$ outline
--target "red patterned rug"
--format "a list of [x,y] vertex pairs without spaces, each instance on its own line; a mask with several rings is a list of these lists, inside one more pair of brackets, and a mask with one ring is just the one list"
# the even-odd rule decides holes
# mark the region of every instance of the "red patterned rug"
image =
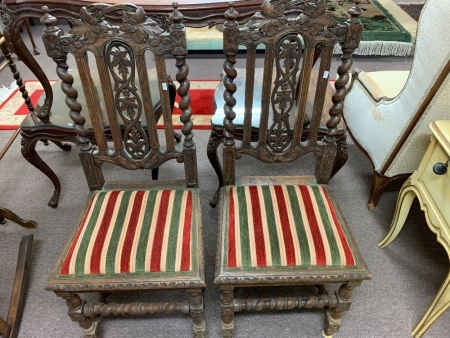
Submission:
[[[213,80],[191,80],[191,86],[190,86],[192,118],[195,129],[210,129],[211,116],[214,112],[213,93],[219,81]],[[10,90],[4,88],[0,94],[0,130],[14,130],[18,128],[24,118],[29,113],[21,94],[18,88]],[[40,97],[43,93],[43,89],[39,81],[24,81],[27,90],[33,104],[36,105]],[[177,108],[180,97],[177,97],[173,114],[173,123],[175,129],[180,129],[182,125],[179,119],[182,110]]]
[[[2,89],[2,97],[0,100],[0,130],[14,130],[18,128],[24,118],[29,112],[25,104],[20,91],[17,86],[15,89],[11,89],[9,90],[5,88]],[[39,81],[24,81],[24,83],[32,102],[35,105],[44,91]]]

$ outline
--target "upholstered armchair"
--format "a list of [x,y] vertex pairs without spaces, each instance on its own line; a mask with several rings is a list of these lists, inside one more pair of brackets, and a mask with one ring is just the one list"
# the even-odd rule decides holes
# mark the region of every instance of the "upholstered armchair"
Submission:
[[374,168],[374,172],[368,205],[369,209],[374,209],[387,184],[395,179],[408,176],[417,168],[429,144],[430,134],[429,123],[435,120],[448,118],[450,105],[450,78],[449,74],[450,64],[450,9],[444,2],[437,0],[428,0],[419,19],[414,57],[411,71],[354,72],[352,82],[353,89],[346,96],[343,115],[353,141],[369,156]]

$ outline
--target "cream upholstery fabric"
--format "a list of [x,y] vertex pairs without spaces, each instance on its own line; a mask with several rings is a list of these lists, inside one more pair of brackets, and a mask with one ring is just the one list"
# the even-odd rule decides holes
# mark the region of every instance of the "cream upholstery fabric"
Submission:
[[[385,72],[361,74],[361,80],[355,81],[354,86],[345,100],[344,117],[348,127],[356,140],[365,150],[372,160],[376,171],[380,172],[386,162],[432,87],[450,59],[450,7],[441,0],[428,0],[422,12],[418,27],[416,47],[413,63],[410,74],[405,83],[406,74],[402,72]],[[431,121],[450,117],[450,78],[447,78],[418,122],[415,126],[413,131],[388,169],[383,174],[389,177],[404,173],[410,173],[416,169],[428,145],[431,134],[428,126]],[[403,90],[398,91],[404,85]]]

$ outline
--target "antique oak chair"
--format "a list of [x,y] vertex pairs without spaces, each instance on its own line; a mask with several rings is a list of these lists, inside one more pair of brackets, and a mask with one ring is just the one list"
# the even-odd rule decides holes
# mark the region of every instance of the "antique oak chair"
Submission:
[[[24,85],[18,83],[29,112],[22,122],[20,128],[20,134],[22,138],[21,145],[21,152],[25,159],[48,177],[54,185],[54,191],[48,203],[48,205],[54,208],[58,206],[61,189],[61,184],[59,178],[46,162],[41,158],[36,150],[37,143],[41,141],[48,145],[49,141],[53,143],[62,150],[69,151],[72,147],[70,143],[76,144],[77,140],[77,136],[75,131],[72,126],[72,121],[66,111],[67,107],[65,102],[65,98],[59,87],[61,87],[60,80],[52,85],[52,92],[42,94],[35,108],[29,97]],[[150,89],[153,94],[157,120],[161,117],[160,102],[156,99],[159,95],[155,83],[156,73],[154,69],[149,69]],[[79,79],[78,69],[75,68],[71,73],[74,77],[74,86],[80,94],[77,99],[80,104],[86,106],[86,101]],[[175,103],[175,86],[168,75],[167,83],[171,105]],[[89,132],[88,137],[95,143],[95,138],[90,117],[86,115],[86,121],[85,125]],[[97,70],[93,70],[92,74],[94,83],[99,83],[99,75]],[[154,180],[158,178],[158,168],[155,168],[152,172]],[[181,138],[180,133],[175,133],[174,136],[178,142]],[[75,19],[70,16],[67,19],[71,25]],[[109,126],[105,126],[108,132],[108,138],[110,134]],[[154,65],[149,65],[149,67],[154,67]],[[165,24],[160,23],[162,27]]]
[[[284,4],[265,0],[260,11],[241,28],[236,21],[238,14],[231,3],[225,14],[223,38],[225,58],[223,84],[225,138],[223,144],[224,185],[220,193],[219,239],[215,283],[221,288],[221,308],[222,336],[234,337],[234,313],[246,310],[287,310],[303,308],[326,308],[324,332],[329,337],[339,329],[341,316],[350,307],[352,290],[371,277],[340,211],[331,194],[325,186],[314,182],[327,182],[331,175],[336,154],[336,127],[339,123],[348,75],[352,62],[351,55],[358,45],[362,27],[358,17],[362,11],[357,4],[349,12],[351,17],[345,25],[338,25],[326,7],[326,0],[304,3],[303,13],[293,18],[284,17]],[[236,183],[237,162],[244,154],[266,163],[292,162],[308,154],[317,156],[315,176],[259,177],[242,178]],[[245,114],[242,141],[234,139],[235,98],[236,58],[240,45],[246,46]],[[338,69],[338,78],[325,136],[318,142],[319,127],[333,48],[337,42],[343,47],[342,64]],[[254,89],[255,50],[261,43],[265,48],[264,71],[257,141],[252,140],[252,105]],[[303,139],[306,100],[316,46],[321,45],[321,54],[314,105],[314,113],[311,117],[307,139]],[[276,297],[279,286],[292,287],[299,285],[318,285],[310,296],[293,295]],[[237,288],[243,291],[250,287],[270,287],[274,296],[265,298],[239,298],[234,295]],[[289,110],[296,98],[298,102],[298,110]],[[328,295],[326,286],[335,290],[334,294]],[[272,109],[273,120],[268,120]]]
[[[313,106],[316,99],[314,90],[317,86],[322,46],[317,43],[314,52],[310,79],[311,83],[303,94],[306,101],[305,106],[304,127],[302,131],[302,140],[307,140],[311,127],[317,127],[311,125],[311,119],[313,109],[321,109],[325,114],[316,114],[322,118],[314,123],[319,123],[318,139],[321,140],[326,134],[327,113],[333,104],[331,98],[333,89],[331,84],[321,87],[325,94],[322,104]],[[225,103],[223,95],[224,88],[223,73],[221,73],[222,79],[214,93],[214,101],[216,108],[211,121],[211,135],[208,143],[207,152],[208,158],[216,173],[219,183],[218,192],[223,185],[223,172],[218,153],[218,149],[224,140],[223,108]],[[260,63],[258,50],[250,52],[257,54],[254,59],[255,65],[253,83],[253,99],[251,103],[252,111],[251,127],[252,131],[250,138],[251,142],[257,142],[259,133],[258,129],[262,103],[261,98],[263,92],[262,87],[266,85],[264,75],[263,65]],[[246,99],[245,85],[247,78],[246,67],[235,67],[237,74],[233,82],[237,86],[234,96],[237,101],[234,111],[236,116],[233,122],[235,126],[233,134],[236,139],[242,140],[243,136],[245,109],[249,103]],[[343,121],[339,121],[335,129],[335,134],[337,150],[331,177],[338,172],[346,162],[348,157],[346,142],[346,134]],[[303,3],[308,1],[300,1],[296,4],[292,2],[285,3],[285,15],[298,15],[302,10],[298,3]],[[299,103],[295,97],[290,96],[288,110],[297,111]],[[302,78],[297,74],[289,80],[296,82],[296,91],[302,88],[298,82]],[[215,207],[218,201],[218,193],[211,199],[210,204]],[[273,109],[269,105],[269,121],[273,120]],[[297,67],[296,71],[300,71],[299,64]],[[291,120],[296,116],[292,113]]]
[[354,72],[353,87],[345,100],[344,119],[352,138],[362,151],[369,157],[374,169],[370,194],[367,205],[369,209],[374,209],[381,195],[388,184],[397,179],[406,179],[418,166],[427,148],[431,134],[429,125],[433,120],[448,119],[448,108],[450,104],[450,37],[448,33],[450,29],[450,8],[441,1],[429,0],[422,10],[417,29],[417,37],[411,71]]
[[[195,144],[193,140],[189,88],[185,30],[178,4],[174,2],[169,33],[164,31],[138,6],[130,4],[95,4],[81,8],[80,17],[66,36],[56,25],[56,18],[50,15],[47,7],[42,7],[45,13],[42,21],[46,26],[43,36],[46,52],[57,64],[57,71],[61,79],[79,144],[81,162],[91,191],[86,208],[58,261],[46,288],[65,300],[69,308],[69,316],[81,326],[85,336],[97,336],[97,322],[102,317],[114,315],[187,314],[193,318],[194,337],[205,337],[205,327],[203,305],[204,275],[202,237]],[[186,178],[180,181],[135,181],[106,183],[102,169],[109,164],[132,170],[157,168],[169,160],[173,163],[180,163]],[[158,302],[131,302],[126,304],[106,303],[110,292],[140,292],[148,290],[187,290],[187,299]],[[167,81],[166,58],[172,54],[178,71],[176,77],[180,84],[179,89],[183,140],[181,144],[175,143]],[[77,101],[77,91],[72,85],[73,80],[66,62],[68,53],[74,54],[95,135],[96,145],[92,144],[88,136],[89,132],[84,125],[83,107]],[[157,71],[159,96],[165,130],[158,132],[146,64],[148,52],[153,54]],[[98,304],[88,303],[78,295],[86,292],[99,292],[101,296]],[[91,76],[93,67],[97,67],[103,96],[98,92]],[[95,55],[95,65],[88,60],[88,54]],[[105,125],[110,132],[112,141],[108,142]]]

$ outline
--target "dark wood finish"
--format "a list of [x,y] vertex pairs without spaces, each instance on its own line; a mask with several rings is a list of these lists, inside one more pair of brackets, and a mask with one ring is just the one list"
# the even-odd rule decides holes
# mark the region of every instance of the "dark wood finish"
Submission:
[[[6,43],[2,43],[2,53],[6,59],[3,68],[8,65],[18,86],[27,107],[29,111],[29,115],[25,118],[20,127],[21,143],[21,152],[25,159],[48,177],[54,185],[54,191],[48,203],[48,205],[54,208],[58,206],[59,197],[61,192],[61,184],[59,179],[55,173],[39,155],[36,151],[36,144],[40,141],[47,145],[51,142],[64,151],[71,151],[71,143],[76,144],[76,132],[70,126],[69,122],[72,122],[68,116],[66,109],[60,109],[65,106],[64,97],[56,97],[56,105],[57,109],[50,110],[49,116],[44,117],[41,113],[49,106],[48,101],[43,102],[43,107],[40,106],[34,107],[10,51]],[[175,100],[175,87],[170,77],[167,79],[171,105],[173,107]],[[157,119],[161,116],[159,101],[155,106],[157,113]],[[89,138],[94,142],[95,138],[92,129],[89,132]],[[153,175],[155,180],[158,176],[158,171],[154,168]],[[181,135],[176,133],[175,138],[178,142],[181,138]],[[2,41],[6,40],[1,36]],[[84,106],[86,102],[81,102]]]
[[34,38],[31,31],[31,25],[30,20],[29,18],[25,18],[24,21],[25,27],[27,31],[29,38],[33,48],[33,51],[35,55],[39,55],[40,53],[40,52],[35,43]]
[[[22,83],[19,72],[17,70],[10,52],[5,39],[0,32],[0,49],[1,53],[4,57],[4,61],[0,67],[0,72],[8,66],[13,73],[18,85],[22,93],[26,103],[30,101],[29,100],[28,95]],[[0,207],[0,224],[5,224],[6,220],[7,219],[11,220],[16,223],[24,227],[28,228],[32,228],[36,227],[36,222],[28,220],[24,220],[16,214],[10,210],[5,208]],[[16,131],[8,141],[5,146],[0,153],[0,160],[1,160],[12,144],[19,133]]]
[[[219,137],[223,144],[223,186],[238,185],[237,167],[240,160],[245,154],[265,163],[289,163],[311,153],[316,154],[315,183],[326,184],[332,176],[338,154],[338,141],[343,135],[339,129],[349,72],[352,65],[352,54],[359,44],[362,28],[359,16],[362,12],[358,0],[354,1],[355,5],[349,12],[350,17],[344,25],[339,25],[326,9],[326,0],[311,1],[302,7],[302,14],[294,18],[284,16],[283,4],[266,0],[256,14],[244,25],[240,27],[236,19],[239,15],[231,2],[225,14],[224,33],[224,51],[225,57],[223,82],[224,114],[223,127],[218,131],[213,129],[209,143],[209,150],[215,157]],[[227,190],[221,188],[220,201],[220,221],[215,283],[219,285],[221,292],[221,305],[222,337],[234,337],[234,313],[247,310],[260,311],[266,310],[325,309],[324,335],[331,336],[339,329],[342,315],[349,309],[353,290],[371,276],[355,244],[353,250],[358,262],[354,267],[317,265],[281,267],[268,263],[262,267],[226,267],[228,236],[241,236],[227,234],[241,226],[240,221],[229,221]],[[337,42],[342,46],[342,62],[337,71],[338,75],[325,130],[321,126],[322,115],[333,48]],[[256,48],[261,44],[265,45],[263,82],[260,106],[255,106],[254,97]],[[306,116],[306,104],[317,46],[320,46],[319,74],[314,92],[314,107],[312,116]],[[245,88],[238,93],[236,87],[237,72],[235,66],[239,45],[246,46],[246,69]],[[248,179],[249,185],[308,184],[305,177],[280,177],[278,181],[276,177]],[[277,286],[317,285],[317,290],[308,295],[277,296]],[[272,293],[266,297],[241,298],[236,296],[235,290],[252,287],[271,288]],[[245,108],[243,124],[235,124],[236,107]],[[256,108],[260,113],[257,129],[252,124],[252,112]],[[324,286],[339,285],[334,294],[328,294]],[[350,230],[346,226],[347,240],[351,240]],[[268,225],[266,231],[278,231]],[[265,250],[270,251],[272,246],[268,244]],[[252,224],[249,216],[249,233]],[[235,222],[233,230],[230,222]],[[243,96],[245,101],[238,102]]]
[[[43,36],[46,53],[57,63],[57,73],[62,82],[62,88],[74,127],[82,165],[90,190],[105,190],[113,187],[104,178],[101,164],[108,163],[130,170],[143,169],[151,170],[156,169],[166,162],[178,163],[184,167],[185,178],[179,188],[198,188],[196,150],[193,138],[188,75],[189,69],[185,61],[187,53],[185,28],[182,22],[183,16],[174,3],[170,17],[171,25],[167,31],[146,15],[142,7],[124,3],[114,5],[96,4],[80,9],[80,20],[73,20],[70,32],[66,34],[56,26],[57,19],[50,14],[47,7],[43,8],[45,14],[41,21],[46,25]],[[201,226],[195,236],[198,240],[196,270],[189,274],[175,273],[165,275],[161,273],[134,275],[126,273],[107,277],[90,275],[60,277],[58,268],[70,245],[70,239],[45,288],[65,300],[70,318],[82,328],[84,336],[94,337],[98,336],[98,323],[102,317],[122,315],[135,316],[165,314],[187,314],[192,318],[194,337],[202,338],[206,333],[203,305],[204,277]],[[111,292],[126,292],[161,291],[179,289],[186,291],[186,299],[179,301],[112,303],[106,301]],[[166,69],[166,62],[174,62],[177,69],[176,80],[180,83],[177,92],[181,99],[180,103],[183,139],[181,144],[177,144],[172,124],[172,102]],[[83,90],[92,129],[86,127],[86,118],[82,113],[83,108],[77,98],[79,93],[74,85],[74,78],[68,71],[67,57],[69,53],[74,56]],[[173,189],[173,182],[152,182],[119,182],[114,185],[122,190],[142,190],[150,186],[154,189]],[[153,54],[156,70],[158,99],[152,91],[148,70],[147,53]],[[100,292],[99,303],[88,303],[79,295],[86,292]],[[158,111],[165,125],[163,132],[157,132]],[[100,79],[99,83],[93,82],[93,68],[97,68]],[[89,62],[87,52],[92,53],[96,62],[96,66]],[[110,20],[109,15],[121,15],[120,23],[115,19]],[[156,108],[155,99],[160,103],[160,110]],[[193,219],[202,219],[198,213]],[[95,144],[91,136],[92,131],[95,139]],[[74,233],[79,229],[79,222]],[[146,237],[146,242],[153,239]]]
[[[15,276],[14,280],[7,319],[6,321],[0,317],[0,336],[14,338],[18,336],[23,310],[25,298],[25,291],[30,262],[32,257],[32,249],[33,235],[22,236],[20,244]],[[15,213],[8,209],[0,207],[0,224],[5,224],[7,219],[12,221],[25,228],[31,229],[37,227],[37,222],[30,220],[24,220]],[[4,69],[7,65],[10,67],[14,67],[13,61],[6,45],[6,42],[0,32],[0,48],[5,60],[4,66],[2,66],[0,71]],[[17,136],[18,132],[15,132],[0,153],[0,161]]]
[[[217,150],[220,144],[224,142],[225,146],[224,151],[228,153],[227,140],[229,145],[232,138],[243,141],[243,147],[236,150],[236,155],[247,154],[258,158],[265,162],[277,162],[280,154],[289,148],[290,155],[286,157],[286,161],[292,161],[310,152],[322,154],[316,170],[316,178],[318,183],[328,183],[332,176],[339,171],[348,159],[345,129],[341,126],[342,107],[347,91],[345,87],[349,79],[349,71],[352,65],[352,50],[359,41],[346,41],[347,45],[343,47],[342,63],[337,70],[338,78],[335,82],[335,92],[331,98],[333,104],[329,110],[329,117],[322,114],[324,109],[333,48],[336,43],[343,43],[346,37],[344,28],[337,28],[330,32],[330,37],[325,38],[320,35],[308,34],[304,46],[299,44],[300,51],[293,61],[277,53],[279,46],[275,46],[272,38],[273,32],[267,33],[267,38],[260,38],[252,31],[273,24],[266,18],[256,18],[254,15],[247,25],[249,29],[248,36],[240,38],[239,43],[247,48],[245,88],[240,88],[236,93],[236,84],[228,84],[236,79],[236,70],[233,66],[236,62],[237,44],[231,45],[228,41],[237,39],[237,25],[227,30],[228,37],[224,35],[224,50],[227,60],[224,64],[224,74],[222,81],[226,89],[224,93],[225,104],[224,108],[225,118],[223,125],[212,125],[212,131],[208,146],[208,157],[218,177],[219,187],[210,204],[214,207],[218,202],[220,188],[225,184],[234,184],[234,178],[226,179],[218,157]],[[256,109],[261,111],[261,128],[255,128],[250,114],[246,114],[244,123],[237,122],[227,131],[233,115],[232,108],[249,111]],[[255,72],[263,72],[261,68],[255,70],[256,50],[260,43],[266,44],[264,78],[260,81],[255,80]],[[262,92],[262,102],[252,102],[254,89]],[[307,111],[307,101],[313,101],[312,112]],[[320,62],[318,71],[313,73],[312,69],[316,62]],[[286,144],[277,150],[277,142],[283,142]],[[254,148],[249,145],[258,142],[262,146]],[[299,4],[298,10],[303,11],[306,4]],[[328,16],[323,20],[327,25],[332,18]],[[300,114],[295,121],[293,116],[298,109]],[[332,150],[325,146],[331,144],[336,149]],[[277,22],[274,27],[266,28],[275,30],[276,25],[283,25]],[[330,169],[327,166],[330,160],[333,165]],[[307,146],[300,145],[300,142],[308,142]],[[326,72],[326,76],[313,77]],[[236,104],[231,107],[233,100],[237,100]],[[289,109],[281,108],[284,103]],[[291,70],[283,67],[296,67]],[[280,99],[281,105],[274,102]],[[239,82],[244,82],[242,75]],[[286,92],[284,86],[290,87]],[[274,142],[266,141],[275,138]],[[275,73],[275,69],[283,69]],[[283,95],[278,94],[281,89]],[[280,140],[285,137],[289,140]]]
[[[97,1],[85,0],[75,2],[71,1],[52,0],[44,2],[40,0],[5,0],[2,15],[5,27],[4,33],[12,49],[18,56],[31,70],[42,84],[45,92],[46,101],[43,106],[33,107],[30,102],[27,103],[31,118],[25,120],[21,127],[22,145],[22,154],[30,163],[46,175],[52,182],[54,186],[54,191],[48,203],[53,208],[57,207],[61,188],[59,179],[54,172],[40,157],[35,149],[37,142],[42,141],[46,146],[50,140],[59,148],[66,151],[71,150],[71,145],[63,142],[76,143],[74,132],[64,124],[60,125],[54,115],[60,116],[66,113],[52,109],[54,104],[53,99],[54,93],[46,75],[29,51],[21,37],[20,32],[22,21],[26,24],[29,18],[40,18],[42,14],[41,7],[47,5],[51,14],[59,19],[79,18],[79,11],[83,6],[87,6]],[[185,24],[189,26],[198,27],[217,24],[223,21],[222,13],[227,9],[227,0],[210,0],[206,1],[194,0],[181,0],[178,7],[185,15]],[[164,19],[172,10],[172,0],[157,0],[153,1],[143,0],[135,3],[151,14],[152,18],[164,24]],[[258,9],[263,0],[236,0],[235,5],[240,12],[239,21],[244,22]],[[291,0],[286,6],[289,12],[294,13],[298,12],[298,5],[305,2],[305,0]],[[111,0],[104,3],[114,4],[119,1]],[[341,159],[342,165],[346,159]]]

